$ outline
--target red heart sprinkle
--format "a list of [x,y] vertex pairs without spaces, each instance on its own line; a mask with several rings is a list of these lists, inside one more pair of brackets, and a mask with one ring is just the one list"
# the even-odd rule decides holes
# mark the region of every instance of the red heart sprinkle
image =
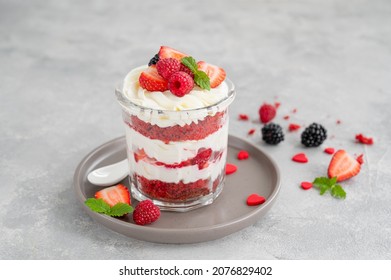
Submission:
[[237,167],[233,164],[227,163],[226,166],[226,174],[228,175],[236,172],[237,171]]
[[247,151],[243,150],[242,150],[238,152],[237,158],[240,160],[244,160],[249,158],[249,153]]
[[289,131],[295,131],[299,129],[300,129],[301,126],[297,124],[292,123],[290,124],[289,125]]
[[254,206],[262,204],[267,200],[264,197],[257,194],[252,194],[248,196],[246,202],[248,206]]
[[301,163],[307,163],[308,161],[308,160],[307,156],[303,153],[299,153],[294,156],[292,158],[293,161]]
[[324,152],[328,154],[334,154],[335,150],[334,148],[329,147],[324,150]]
[[310,182],[302,182],[301,185],[302,189],[307,190],[311,188],[312,188],[313,184]]

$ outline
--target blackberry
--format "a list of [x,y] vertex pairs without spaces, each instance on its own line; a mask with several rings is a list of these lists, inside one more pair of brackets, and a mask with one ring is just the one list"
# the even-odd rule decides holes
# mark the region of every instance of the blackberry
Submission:
[[159,54],[154,54],[156,55],[152,58],[150,60],[148,64],[148,66],[154,65],[157,64],[158,60],[159,62]]
[[313,123],[305,129],[301,135],[301,142],[304,146],[309,147],[317,147],[321,145],[327,137],[327,132],[325,128],[321,125],[316,123]]
[[262,133],[262,138],[265,142],[269,144],[276,145],[282,141],[284,140],[284,135],[281,126],[277,124],[271,123],[269,123],[264,126],[261,131]]

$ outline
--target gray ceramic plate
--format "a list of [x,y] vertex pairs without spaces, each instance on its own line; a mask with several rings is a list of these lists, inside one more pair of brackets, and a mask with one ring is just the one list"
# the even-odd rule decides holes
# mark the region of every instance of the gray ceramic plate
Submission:
[[[238,172],[227,176],[225,186],[221,194],[213,204],[184,213],[170,212],[162,212],[161,216],[158,221],[147,226],[140,226],[135,224],[132,219],[132,215],[128,215],[124,218],[114,218],[90,211],[84,204],[86,198],[93,197],[95,192],[102,188],[91,184],[86,180],[89,172],[102,166],[114,163],[126,157],[125,137],[117,138],[95,149],[80,162],[74,174],[74,188],[78,199],[82,206],[93,219],[114,231],[129,237],[152,242],[163,243],[192,243],[208,241],[223,237],[249,226],[258,221],[272,207],[280,188],[280,177],[278,168],[274,161],[258,147],[245,140],[229,135],[228,161],[238,166]],[[252,192],[266,197],[266,202],[258,206],[247,206],[246,199]],[[247,160],[239,161],[236,157],[239,150],[247,150],[251,157]],[[128,178],[121,182],[129,187]],[[133,206],[137,204],[136,200],[132,202]]]

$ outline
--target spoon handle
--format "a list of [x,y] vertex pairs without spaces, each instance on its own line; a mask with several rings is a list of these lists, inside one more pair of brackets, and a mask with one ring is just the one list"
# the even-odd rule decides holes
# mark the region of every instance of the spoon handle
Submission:
[[116,184],[122,180],[128,175],[129,171],[128,161],[129,160],[125,159],[116,163],[99,168],[92,171],[88,174],[87,178],[90,183],[95,185],[102,186],[108,186]]

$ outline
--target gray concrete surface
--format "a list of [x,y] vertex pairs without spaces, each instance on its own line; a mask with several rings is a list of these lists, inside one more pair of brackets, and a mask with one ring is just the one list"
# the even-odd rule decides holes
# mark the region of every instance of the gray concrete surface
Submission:
[[[0,1],[0,229],[0,259],[391,259],[391,252],[391,167],[390,147],[391,88],[391,2],[386,0],[328,1],[265,1],[212,1],[208,0],[190,1],[169,0],[163,1]],[[155,54],[160,45],[168,45],[225,68],[237,87],[237,97],[231,108],[231,133],[244,138],[251,127],[257,128],[257,134],[247,138],[266,150],[279,164],[282,174],[282,186],[279,198],[268,215],[252,226],[219,240],[200,244],[180,245],[155,244],[128,238],[107,229],[93,221],[79,206],[72,189],[72,176],[77,165],[85,155],[99,145],[124,134],[120,112],[114,96],[114,87],[131,68],[144,64]],[[365,154],[365,162],[359,175],[343,184],[347,192],[347,199],[343,201],[321,195],[315,190],[303,191],[299,186],[301,181],[325,175],[330,157],[321,151],[326,146],[345,149],[352,154]],[[266,146],[260,139],[257,111],[260,103],[277,101],[282,103],[275,121],[286,129],[290,122],[307,125],[314,121],[321,123],[328,129],[329,137],[321,148],[305,149],[299,144],[300,132],[286,132],[286,140],[277,147]],[[354,137],[358,132],[375,138],[373,147],[355,143]],[[304,150],[311,160],[304,165],[291,162],[291,155]],[[248,113],[252,119],[251,123],[237,121],[238,113]],[[290,120],[282,119],[289,114]]]

